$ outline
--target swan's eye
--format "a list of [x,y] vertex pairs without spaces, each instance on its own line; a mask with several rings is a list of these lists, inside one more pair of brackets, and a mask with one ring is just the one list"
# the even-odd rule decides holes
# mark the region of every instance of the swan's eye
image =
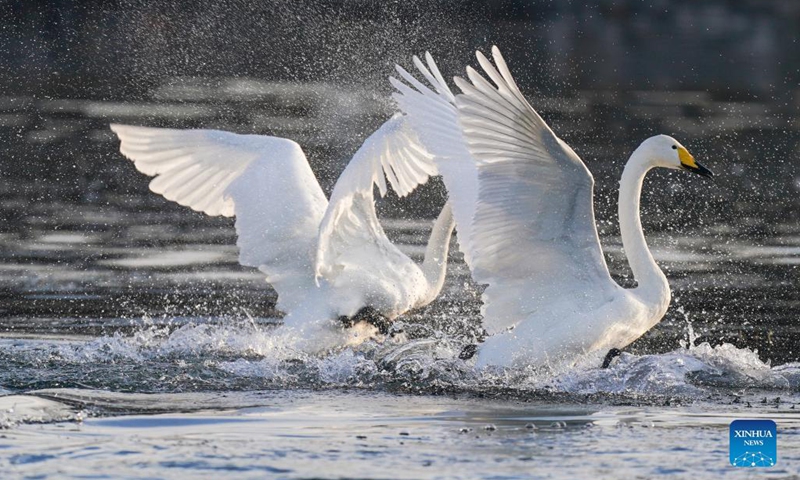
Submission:
[[676,144],[675,146],[674,144],[672,147],[673,150],[676,150],[677,148]]

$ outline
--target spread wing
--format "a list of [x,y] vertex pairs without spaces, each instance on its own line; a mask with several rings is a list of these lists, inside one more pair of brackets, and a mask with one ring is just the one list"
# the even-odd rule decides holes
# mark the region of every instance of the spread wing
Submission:
[[522,95],[498,49],[494,47],[492,51],[497,68],[479,52],[478,61],[493,85],[469,67],[467,71],[471,83],[456,77],[456,82],[463,93],[456,98],[461,126],[470,151],[476,162],[478,174],[478,195],[472,227],[471,239],[473,276],[477,281],[488,285],[484,295],[485,326],[493,334],[527,317],[543,304],[611,291],[614,286],[603,257],[595,225],[593,209],[593,176],[571,148],[558,138]]
[[469,241],[471,237],[472,225],[478,192],[476,164],[469,151],[458,122],[458,111],[455,104],[455,98],[442,76],[431,55],[426,52],[427,67],[415,56],[413,60],[416,67],[433,88],[433,90],[418,80],[401,67],[396,65],[397,71],[406,84],[392,77],[390,81],[397,91],[392,95],[399,107],[407,116],[409,124],[418,135],[423,145],[434,157],[434,161],[448,191],[448,202],[452,207],[458,230],[458,243],[467,263],[471,265],[472,259],[472,251]]
[[288,139],[255,135],[244,135],[212,130],[184,130],[110,125],[121,141],[120,152],[133,161],[138,171],[154,177],[149,189],[172,201],[210,215],[236,216],[237,245],[240,251],[240,264],[260,268],[279,295],[278,308],[288,312],[301,303],[314,286],[312,267],[318,227],[327,205],[325,197],[299,145]]
[[408,126],[404,115],[395,115],[371,135],[358,150],[339,178],[332,193],[329,207],[320,225],[316,264],[316,276],[326,278],[331,281],[345,268],[362,268],[372,270],[379,267],[375,262],[393,256],[402,255],[386,236],[378,220],[375,210],[373,191],[376,185],[381,195],[386,195],[387,187],[384,176],[388,178],[398,195],[405,196],[438,172],[430,156],[420,144],[414,132]]

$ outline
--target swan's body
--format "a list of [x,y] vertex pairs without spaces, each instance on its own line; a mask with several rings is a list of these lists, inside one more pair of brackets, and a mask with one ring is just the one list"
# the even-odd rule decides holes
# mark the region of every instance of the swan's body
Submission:
[[137,170],[155,177],[150,184],[151,190],[175,202],[210,215],[235,216],[240,264],[260,269],[278,294],[278,308],[286,313],[284,324],[297,332],[298,346],[308,351],[320,351],[353,340],[353,334],[342,328],[341,317],[353,317],[366,308],[390,320],[409,310],[426,305],[438,296],[444,281],[450,237],[455,224],[447,204],[436,220],[422,265],[416,263],[390,242],[377,219],[372,191],[376,185],[383,195],[387,190],[384,174],[401,197],[407,194],[437,172],[428,153],[421,146],[401,115],[391,118],[365,141],[338,179],[328,203],[299,145],[289,139],[206,130],[179,130],[115,125],[111,127],[121,140],[121,153],[135,162]]
[[[471,218],[469,239],[460,239],[461,248],[467,252],[474,280],[487,286],[483,296],[483,321],[489,336],[478,350],[478,366],[553,365],[574,361],[585,354],[601,355],[611,348],[623,348],[662,320],[670,301],[669,284],[647,248],[639,217],[639,201],[643,177],[652,167],[681,168],[709,175],[675,139],[662,135],[648,139],[631,155],[620,182],[619,213],[623,245],[638,286],[627,290],[614,282],[605,263],[593,216],[593,176],[572,149],[560,140],[522,96],[497,48],[493,52],[497,69],[479,52],[478,60],[494,86],[469,67],[467,72],[471,82],[455,79],[463,94],[456,96],[455,107],[398,67],[400,75],[415,88],[393,80],[399,92],[394,96],[442,171],[460,232],[463,217]],[[467,192],[440,164],[448,161],[474,164],[478,192]],[[443,87],[422,72],[440,93]]]

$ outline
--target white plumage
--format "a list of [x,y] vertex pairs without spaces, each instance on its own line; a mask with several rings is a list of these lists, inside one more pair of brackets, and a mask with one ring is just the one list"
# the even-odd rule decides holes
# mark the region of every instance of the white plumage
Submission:
[[[639,287],[625,290],[612,281],[602,253],[593,215],[593,177],[578,156],[549,127],[523,97],[497,47],[493,48],[494,65],[478,51],[478,61],[491,83],[474,70],[467,68],[468,80],[454,79],[463,93],[455,97],[456,108],[398,67],[408,86],[393,79],[398,103],[427,149],[433,153],[447,186],[460,233],[464,230],[459,206],[469,218],[469,238],[460,240],[461,248],[466,250],[475,281],[488,285],[483,296],[483,322],[490,336],[478,349],[478,366],[549,365],[573,361],[581,355],[625,347],[658,322],[665,313],[671,298],[668,283],[647,249],[639,220],[639,199],[643,177],[652,167],[681,168],[709,175],[675,139],[661,135],[646,140],[631,156],[622,178],[620,192],[620,225],[624,246]],[[471,170],[464,166],[460,178],[440,166],[439,154],[453,162],[474,167],[472,178],[465,178]],[[444,81],[421,72],[440,93]]]
[[[471,250],[468,245],[472,234],[472,221],[478,196],[477,168],[474,161],[468,161],[471,157],[457,121],[458,113],[455,103],[455,97],[442,76],[431,55],[426,53],[427,68],[416,55],[413,60],[416,67],[434,88],[433,91],[417,80],[400,66],[396,67],[398,72],[414,89],[394,78],[390,78],[391,83],[399,91],[392,95],[399,107],[413,119],[414,129],[431,154],[448,191],[458,191],[458,196],[448,198],[458,227],[458,242],[466,262],[471,265]],[[438,141],[444,137],[449,141]]]
[[241,264],[261,269],[278,294],[278,308],[286,313],[285,324],[298,332],[298,346],[309,351],[320,351],[350,340],[338,317],[351,317],[367,306],[390,320],[413,308],[423,306],[435,299],[443,285],[450,237],[455,223],[446,205],[434,226],[423,265],[416,264],[388,240],[375,214],[373,192],[375,185],[383,196],[387,191],[386,176],[398,194],[404,197],[438,171],[401,114],[386,122],[365,141],[341,175],[328,202],[298,143],[282,138],[207,130],[180,130],[117,125],[110,126],[121,140],[120,150],[143,173],[154,176],[149,188],[170,200],[210,215],[234,216]]

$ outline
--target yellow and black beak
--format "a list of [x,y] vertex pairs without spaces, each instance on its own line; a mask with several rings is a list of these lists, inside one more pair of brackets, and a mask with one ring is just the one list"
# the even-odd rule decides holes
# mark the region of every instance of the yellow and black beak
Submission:
[[685,147],[679,146],[678,151],[679,158],[683,169],[700,175],[706,177],[713,177],[713,173],[710,170],[698,163]]

